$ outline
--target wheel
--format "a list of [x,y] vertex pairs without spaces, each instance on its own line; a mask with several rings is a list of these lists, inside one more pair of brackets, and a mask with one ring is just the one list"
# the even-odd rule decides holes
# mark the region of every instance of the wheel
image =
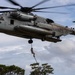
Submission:
[[29,44],[33,43],[33,40],[31,38],[28,42]]
[[60,39],[60,36],[57,36],[57,39]]
[[40,39],[43,41],[45,41],[45,38]]

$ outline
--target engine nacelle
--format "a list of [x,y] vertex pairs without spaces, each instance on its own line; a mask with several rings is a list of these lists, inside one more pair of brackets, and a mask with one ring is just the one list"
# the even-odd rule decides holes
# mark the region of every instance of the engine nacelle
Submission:
[[34,19],[34,16],[32,15],[25,14],[16,12],[12,12],[10,15],[11,18],[23,21],[29,21]]

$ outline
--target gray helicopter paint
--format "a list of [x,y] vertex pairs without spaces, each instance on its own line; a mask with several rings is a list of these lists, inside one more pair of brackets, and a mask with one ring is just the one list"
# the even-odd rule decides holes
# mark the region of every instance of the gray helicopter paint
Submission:
[[[7,12],[9,13],[4,13],[0,15],[0,31],[10,35],[13,35],[21,37],[29,38],[30,37],[34,38],[43,39],[48,41],[55,42],[61,41],[62,40],[55,38],[58,36],[66,35],[69,34],[73,34],[71,33],[75,34],[75,31],[73,29],[65,27],[55,23],[50,23],[48,24],[45,18],[35,15],[31,14],[24,14],[26,15],[22,14],[24,13],[18,12],[18,16],[20,14],[19,18],[22,18],[21,21],[18,19],[13,18],[12,19],[11,14],[15,12]],[[26,20],[31,19],[31,21],[24,21],[24,18]],[[11,24],[11,20],[13,20],[13,24]],[[55,32],[55,34],[53,37],[53,33]],[[36,18],[34,21],[33,19],[36,17]],[[14,29],[17,28],[17,30]],[[23,18],[23,22],[22,20]]]

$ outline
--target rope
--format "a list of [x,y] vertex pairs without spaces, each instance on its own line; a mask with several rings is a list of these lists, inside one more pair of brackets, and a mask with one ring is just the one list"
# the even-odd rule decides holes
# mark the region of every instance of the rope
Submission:
[[31,52],[33,56],[33,57],[37,64],[37,58],[36,60],[35,52],[34,52],[32,44],[31,45]]

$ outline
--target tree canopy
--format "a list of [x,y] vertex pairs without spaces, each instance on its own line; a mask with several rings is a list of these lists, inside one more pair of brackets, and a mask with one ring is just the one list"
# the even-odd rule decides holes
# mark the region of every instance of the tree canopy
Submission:
[[[50,66],[52,65],[48,65],[48,63],[42,64],[41,65],[38,63],[32,63],[34,64],[30,64],[31,68],[31,70],[30,75],[46,75],[53,74],[54,69]],[[4,65],[0,65],[0,75],[24,75],[25,74],[25,70],[19,67],[14,65],[8,66]]]
[[50,66],[52,65],[48,65],[48,63],[43,64],[41,65],[38,63],[34,63],[30,65],[32,69],[32,70],[30,74],[31,75],[46,75],[53,74],[54,69]]
[[14,74],[19,75],[24,75],[25,70],[19,67],[14,65],[8,66],[4,65],[0,65],[0,75],[16,75]]

